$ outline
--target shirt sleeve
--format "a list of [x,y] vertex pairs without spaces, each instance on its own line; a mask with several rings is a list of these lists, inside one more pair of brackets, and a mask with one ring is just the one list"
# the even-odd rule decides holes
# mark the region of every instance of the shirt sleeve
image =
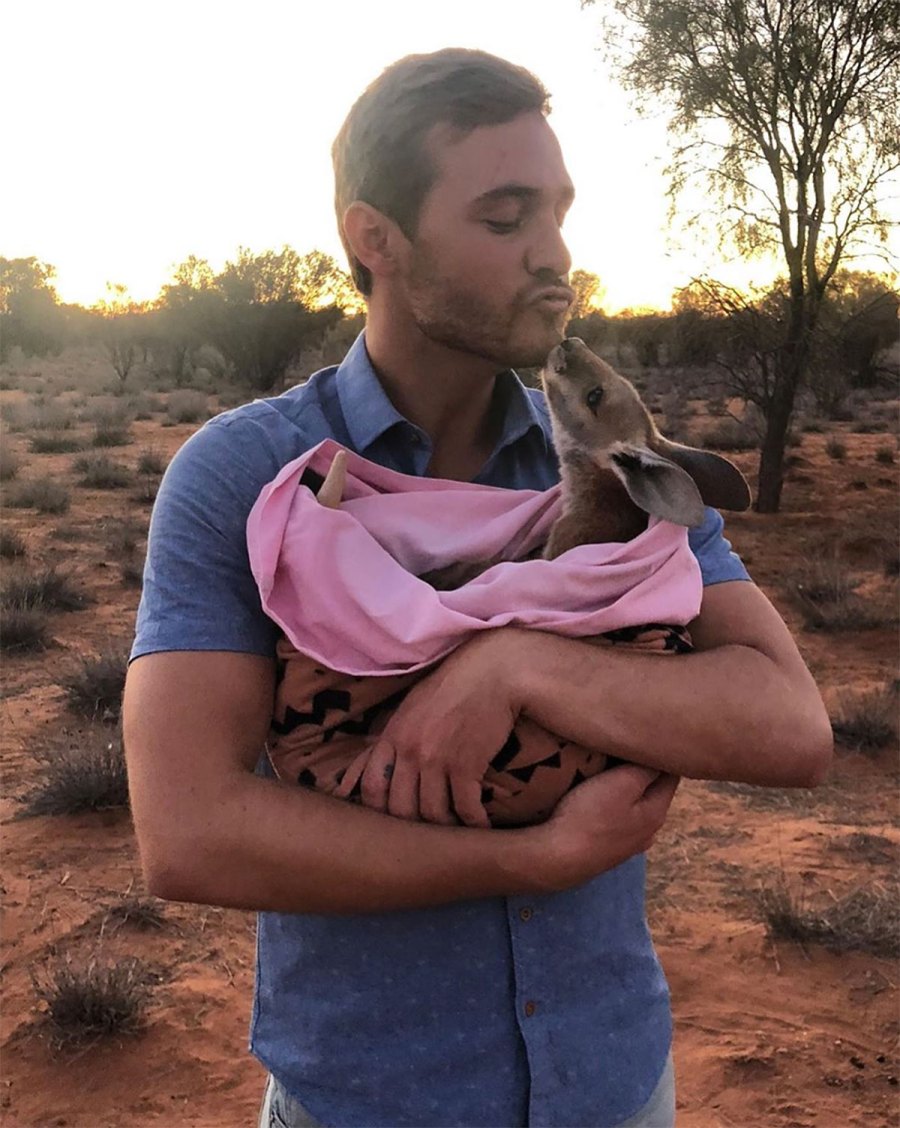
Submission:
[[277,626],[265,616],[250,568],[246,542],[246,519],[263,485],[278,473],[278,461],[264,432],[253,420],[231,421],[215,419],[199,430],[177,451],[162,480],[151,519],[141,601],[130,660],[156,651],[223,650],[274,656]]
[[723,535],[724,521],[718,510],[707,507],[704,523],[696,529],[689,530],[689,545],[699,564],[704,586],[735,580],[752,580],[740,558],[732,549],[731,542]]

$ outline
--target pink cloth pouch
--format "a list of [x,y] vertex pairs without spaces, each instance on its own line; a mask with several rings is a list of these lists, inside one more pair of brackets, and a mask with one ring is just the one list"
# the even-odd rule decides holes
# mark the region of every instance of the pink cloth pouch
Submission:
[[[261,492],[246,522],[250,562],[264,610],[284,632],[277,646],[278,684],[268,752],[277,777],[332,793],[353,761],[372,744],[410,685],[477,631],[512,625],[603,643],[626,643],[664,654],[691,648],[685,627],[699,612],[703,583],[684,528],[651,517],[646,531],[627,543],[581,545],[552,560],[516,560],[540,548],[562,509],[561,486],[545,491],[517,490],[403,475],[347,451],[347,481],[340,510],[320,506],[314,493],[341,447],[329,438],[286,466]],[[493,825],[513,825],[544,819],[567,789],[605,767],[606,756],[560,739],[522,715],[485,776],[483,798]],[[490,559],[499,553],[511,556],[454,591],[436,591],[417,576],[462,560]]]

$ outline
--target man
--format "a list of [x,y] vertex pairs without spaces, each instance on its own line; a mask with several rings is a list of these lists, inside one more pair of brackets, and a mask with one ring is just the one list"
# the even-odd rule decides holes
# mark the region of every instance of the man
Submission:
[[[334,146],[337,217],[355,281],[368,300],[367,328],[340,367],[316,373],[306,385],[219,416],[186,443],[166,473],[151,526],[145,584],[125,699],[125,731],[135,824],[149,889],[163,897],[260,911],[252,1049],[272,1073],[262,1123],[344,1125],[559,1125],[668,1124],[673,1117],[668,993],[645,926],[642,854],[663,822],[680,775],[807,787],[823,776],[832,736],[819,694],[780,618],[731,552],[715,510],[690,538],[706,582],[701,614],[690,627],[698,652],[665,661],[520,629],[484,632],[451,655],[410,693],[391,720],[393,778],[366,790],[364,808],[278,782],[258,768],[273,702],[275,626],[263,616],[247,560],[244,523],[260,489],[287,462],[329,436],[367,458],[403,472],[518,488],[548,488],[559,479],[543,397],[523,387],[510,368],[540,363],[564,334],[570,259],[560,229],[574,192],[547,117],[547,94],[530,73],[483,53],[454,50],[403,59],[383,73],[354,105]],[[529,716],[561,736],[630,761],[576,787],[542,826],[503,831],[456,824],[447,796],[455,748],[496,750],[526,704]]]

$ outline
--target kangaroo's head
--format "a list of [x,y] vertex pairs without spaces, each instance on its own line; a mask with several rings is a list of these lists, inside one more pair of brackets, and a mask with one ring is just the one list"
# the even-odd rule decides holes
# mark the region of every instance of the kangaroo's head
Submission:
[[671,442],[661,435],[633,385],[595,354],[579,338],[568,338],[552,350],[540,375],[551,414],[556,449],[563,467],[570,458],[588,459],[600,469],[612,471],[622,482],[633,502],[647,512],[681,525],[696,526],[703,522],[705,505],[734,510],[745,510],[752,500],[746,480],[734,464],[716,454]]

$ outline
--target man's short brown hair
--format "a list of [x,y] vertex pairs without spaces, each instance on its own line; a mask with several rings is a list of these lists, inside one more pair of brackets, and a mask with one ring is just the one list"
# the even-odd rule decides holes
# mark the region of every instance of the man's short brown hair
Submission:
[[482,51],[453,48],[432,53],[406,56],[385,69],[355,102],[331,147],[335,174],[335,203],[338,225],[356,287],[366,296],[371,294],[372,274],[353,255],[343,231],[343,214],[355,199],[366,202],[397,223],[408,239],[414,236],[422,202],[433,184],[435,169],[424,140],[434,125],[447,124],[463,136],[480,126],[503,124],[525,112],[549,113],[549,94],[539,80],[528,70]]

